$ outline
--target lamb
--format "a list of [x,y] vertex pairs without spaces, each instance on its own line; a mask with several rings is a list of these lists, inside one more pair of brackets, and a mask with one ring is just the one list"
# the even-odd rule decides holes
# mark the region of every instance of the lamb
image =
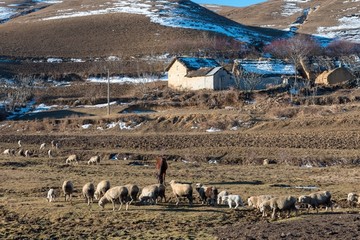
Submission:
[[71,165],[69,164],[75,163],[73,164],[78,164],[78,156],[75,154],[73,154],[69,156],[66,160],[66,164]]
[[347,199],[347,200],[350,205],[351,206],[353,207],[360,204],[360,201],[359,194],[351,192],[351,193],[348,194]]
[[206,194],[205,194],[208,187],[200,183],[197,183],[195,186],[195,188],[199,195],[199,198],[201,202],[201,204],[205,204],[207,199]]
[[110,182],[107,180],[103,180],[97,184],[96,190],[94,194],[96,200],[99,200],[110,188]]
[[230,194],[226,191],[224,190],[220,192],[217,197],[217,204],[219,205],[224,203],[222,199],[223,199],[223,196],[226,196]]
[[265,201],[270,199],[274,197],[270,195],[260,195],[258,196],[252,196],[248,198],[248,206],[251,207],[255,207],[253,208],[258,209],[260,208],[260,204]]
[[39,149],[41,150],[45,149],[46,145],[46,143],[43,143],[41,144]]
[[327,191],[321,191],[319,192],[312,193],[308,195],[303,195],[298,198],[299,203],[305,204],[308,205],[308,213],[310,209],[312,206],[314,210],[315,208],[317,212],[318,214],[318,207],[321,205],[325,205],[326,207],[326,209],[327,211],[329,206],[333,212],[333,208],[331,200],[331,193]]
[[52,202],[55,201],[55,190],[52,188],[50,188],[47,194],[47,200],[48,202]]
[[119,211],[121,210],[123,203],[126,203],[126,210],[128,210],[128,201],[127,203],[128,192],[127,188],[123,186],[115,186],[117,187],[110,188],[99,201],[98,204],[103,210],[105,205],[105,204],[109,202],[111,202],[113,206],[113,211],[115,211],[115,201],[118,200],[119,200],[120,204],[120,206],[118,210]]
[[92,156],[90,159],[87,163],[89,165],[95,164],[97,164],[95,165],[100,164],[100,156],[96,155],[97,156]]
[[89,182],[87,183],[83,186],[82,191],[83,197],[87,200],[87,204],[89,207],[90,203],[93,203],[95,188],[93,183]]
[[287,217],[289,217],[292,210],[295,210],[297,216],[297,209],[295,205],[297,201],[296,197],[290,196],[283,196],[281,197],[275,197],[270,199],[262,202],[259,207],[260,212],[262,212],[262,216],[265,217],[266,215],[266,211],[268,210],[272,210],[272,216],[270,216],[274,219],[276,215],[277,212],[289,211]]
[[177,206],[179,203],[179,197],[184,197],[188,198],[189,202],[190,207],[191,205],[192,207],[193,199],[192,195],[193,191],[191,184],[187,183],[181,183],[174,181],[176,180],[171,180],[170,183],[170,185],[173,191],[174,196],[175,196],[177,201],[176,204]]
[[243,202],[240,196],[239,195],[229,194],[231,195],[226,195],[222,197],[222,202],[223,202],[227,201],[230,209],[231,207],[232,209],[232,203],[235,203],[235,209],[238,208],[239,205],[244,206]]
[[72,194],[74,191],[74,187],[72,182],[68,180],[65,180],[63,183],[62,188],[65,198],[65,203],[68,199],[71,203],[72,199]]
[[139,201],[142,203],[149,201],[152,203],[150,204],[155,204],[157,203],[157,199],[159,194],[159,189],[158,184],[152,184],[154,185],[150,185],[143,188],[139,197]]
[[127,188],[129,195],[128,197],[131,199],[129,203],[130,206],[132,202],[137,200],[137,196],[139,192],[139,187],[136,185],[132,184],[128,184],[124,186]]

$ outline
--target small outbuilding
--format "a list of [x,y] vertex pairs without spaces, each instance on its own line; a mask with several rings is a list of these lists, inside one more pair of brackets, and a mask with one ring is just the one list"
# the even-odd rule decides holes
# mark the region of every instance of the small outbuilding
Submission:
[[171,88],[181,90],[185,89],[192,90],[208,89],[213,90],[221,90],[228,89],[233,86],[235,86],[234,80],[231,73],[225,69],[215,60],[211,58],[180,57],[174,58],[166,69],[168,72],[168,86]]
[[355,79],[355,77],[348,68],[342,67],[338,67],[340,68],[332,69],[334,70],[325,71],[318,76],[315,80],[315,84],[326,85],[335,85],[347,82]]
[[240,81],[238,83],[240,89],[247,90],[251,90],[248,88],[253,88],[253,90],[258,90],[265,89],[270,86],[274,86],[284,84],[290,84],[291,77],[295,75],[296,71],[294,65],[278,59],[236,59],[234,62],[233,71],[235,75],[237,75]]

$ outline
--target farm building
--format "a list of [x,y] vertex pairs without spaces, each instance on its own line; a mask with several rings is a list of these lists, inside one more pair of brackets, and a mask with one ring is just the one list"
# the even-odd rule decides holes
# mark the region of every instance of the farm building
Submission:
[[332,69],[334,70],[325,71],[318,76],[315,81],[315,84],[328,85],[334,85],[339,84],[355,79],[355,77],[348,68],[342,67],[338,67],[340,68]]
[[177,89],[199,90],[199,89],[222,90],[227,89],[235,85],[233,79],[232,74],[222,67],[215,59],[208,58],[182,57],[174,58],[165,71],[168,71],[168,85],[170,88]]
[[283,84],[291,84],[286,80],[295,75],[295,69],[294,65],[281,60],[267,59],[269,60],[256,60],[238,59],[234,61],[234,65],[233,72],[237,76],[240,89],[246,90],[250,90],[254,89],[259,90],[268,88],[269,86],[273,86]]

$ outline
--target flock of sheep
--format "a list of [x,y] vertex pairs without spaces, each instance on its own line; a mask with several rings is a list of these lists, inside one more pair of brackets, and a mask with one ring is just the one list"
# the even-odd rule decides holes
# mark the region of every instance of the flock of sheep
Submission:
[[[4,155],[11,156],[16,156],[31,157],[34,153],[34,152],[28,149],[25,149],[24,151],[21,140],[18,140],[17,145],[18,143],[18,149],[10,148],[4,150],[3,153]],[[54,150],[58,150],[60,147],[60,143],[53,140],[52,142],[51,140],[51,148],[47,150],[47,154],[49,158],[52,158],[53,156],[53,152]],[[40,151],[44,151],[47,145],[46,143],[41,143],[39,149]]]
[[[28,149],[24,150],[20,139],[17,143],[18,145],[18,149],[10,148],[6,149],[3,151],[3,155],[10,156],[17,156],[30,157],[34,155],[34,151]],[[41,143],[39,149],[39,151],[45,151],[47,152],[47,154],[49,158],[53,158],[53,152],[59,150],[60,148],[60,143],[53,140],[52,142],[51,140],[51,148],[50,148],[46,151],[46,149],[47,144],[45,143]],[[70,165],[78,165],[79,161],[79,156],[75,154],[71,154],[66,158],[65,163],[65,164]],[[87,162],[88,165],[91,165],[96,164],[94,165],[100,164],[101,158],[99,155],[97,155],[90,157],[90,158]]]
[[[107,203],[111,203],[115,211],[115,202],[120,204],[119,211],[124,203],[126,206],[126,211],[132,202],[137,201],[141,204],[157,204],[159,197],[161,201],[166,201],[165,192],[166,188],[165,185],[160,183],[146,186],[140,190],[138,186],[133,184],[129,184],[124,186],[116,186],[111,188],[109,180],[103,180],[97,184],[96,188],[91,182],[85,184],[82,189],[82,194],[89,206],[93,203],[94,199],[98,201],[98,205],[103,209]],[[293,210],[297,216],[299,206],[306,206],[308,211],[312,208],[318,211],[320,206],[333,209],[331,197],[331,193],[327,191],[321,191],[297,197],[291,196],[284,196],[276,197],[269,195],[252,196],[248,198],[247,203],[248,207],[254,208],[261,212],[263,217],[267,216],[267,212],[272,212],[271,217],[274,218],[283,212],[287,212],[288,218]],[[213,186],[206,186],[198,182],[195,187],[198,197],[201,204],[216,205],[228,204],[229,208],[243,206],[245,206],[240,195],[230,194],[226,190],[219,192],[217,188]],[[173,195],[176,199],[177,206],[182,198],[188,199],[190,206],[193,204],[193,188],[191,183],[184,183],[173,180],[169,182]],[[72,195],[74,191],[74,184],[70,181],[64,181],[62,188],[63,193],[66,201],[72,201]],[[349,193],[347,199],[348,203],[353,207],[360,206],[360,201],[359,194],[355,193]],[[65,161],[66,165],[78,164],[79,158],[76,154],[71,154]],[[28,149],[24,151],[20,140],[18,142],[19,149],[17,153],[20,156],[30,157],[31,153]],[[59,149],[60,144],[52,140],[48,154],[51,159],[52,155],[52,149]],[[55,190],[52,188],[48,190],[47,198],[49,202],[55,201]],[[100,156],[96,155],[91,157],[86,164],[100,164]],[[2,154],[9,155],[16,155],[16,149],[6,149]],[[47,144],[43,143],[40,146],[40,150],[44,150]]]
[[[136,185],[130,184],[123,186],[119,186],[111,187],[109,180],[103,180],[97,184],[96,189],[93,183],[86,183],[82,189],[82,195],[89,206],[93,203],[94,199],[98,201],[98,205],[103,209],[107,203],[112,203],[113,211],[115,211],[115,204],[120,203],[119,211],[125,203],[126,207],[126,211],[132,202],[136,201],[140,204],[157,204],[159,199],[166,202],[165,192],[166,188],[164,184],[154,184],[146,186],[141,189]],[[331,198],[331,193],[327,191],[320,191],[306,195],[302,195],[297,198],[293,196],[285,196],[275,197],[270,195],[250,196],[247,201],[248,208],[254,208],[261,213],[264,218],[272,211],[271,218],[275,218],[285,211],[288,218],[293,210],[297,216],[299,205],[306,206],[308,212],[312,208],[318,212],[320,206],[324,206],[333,210],[333,204]],[[198,182],[195,187],[200,204],[217,205],[228,204],[229,208],[233,207],[238,208],[239,206],[246,207],[239,194],[229,194],[226,190],[219,192],[215,186],[206,186]],[[194,200],[192,184],[179,182],[173,180],[169,182],[173,195],[176,199],[176,206],[183,199],[188,199],[190,207]],[[71,201],[74,190],[74,184],[70,181],[64,181],[62,188],[63,193],[65,197],[65,201]],[[359,194],[349,192],[347,201],[353,206],[360,205],[360,201]],[[50,203],[55,200],[55,191],[52,187],[48,192],[47,198]]]

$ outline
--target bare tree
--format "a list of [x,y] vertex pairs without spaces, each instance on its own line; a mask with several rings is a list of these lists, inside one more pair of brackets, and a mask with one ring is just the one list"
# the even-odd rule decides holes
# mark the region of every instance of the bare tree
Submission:
[[16,76],[11,83],[3,85],[6,90],[7,94],[7,101],[6,99],[7,105],[7,109],[8,111],[12,111],[17,107],[21,106],[25,104],[33,97],[33,93],[34,77],[24,76]]
[[314,38],[304,35],[297,35],[293,37],[288,39],[282,39],[276,40],[272,42],[264,48],[264,51],[269,53],[279,58],[288,59],[294,64],[295,72],[295,83],[297,83],[297,79],[298,77],[297,73],[297,69],[299,69],[301,61],[306,57],[310,55],[317,54],[321,49],[320,45],[316,41]]

